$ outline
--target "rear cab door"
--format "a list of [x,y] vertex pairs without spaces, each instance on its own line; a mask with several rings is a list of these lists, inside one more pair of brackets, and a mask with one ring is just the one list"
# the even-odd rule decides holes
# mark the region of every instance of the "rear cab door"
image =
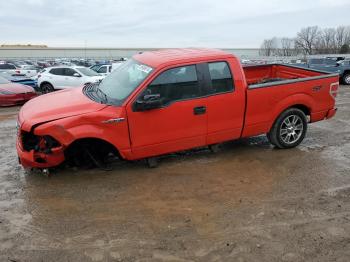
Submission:
[[208,127],[207,144],[213,144],[225,141],[240,138],[243,127],[246,103],[245,96],[246,96],[245,83],[242,78],[243,72],[237,60],[233,58],[229,58],[226,60],[219,60],[206,63],[202,68],[206,80],[207,106]]

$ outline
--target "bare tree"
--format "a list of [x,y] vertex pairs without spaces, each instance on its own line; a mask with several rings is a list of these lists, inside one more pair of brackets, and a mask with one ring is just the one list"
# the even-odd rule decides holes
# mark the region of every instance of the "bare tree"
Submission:
[[295,44],[296,48],[299,48],[303,50],[305,54],[309,55],[313,54],[319,38],[320,32],[320,30],[318,26],[314,26],[310,27],[302,28],[300,32],[297,33],[297,37],[295,41]]
[[271,39],[265,39],[262,44],[259,51],[260,55],[265,56],[269,56],[273,55],[276,49],[275,42],[273,38]]
[[350,43],[350,26],[340,26],[336,28],[336,40],[337,48],[340,50],[341,47],[345,45],[349,45]]
[[281,55],[284,56],[290,56],[295,55],[295,39],[291,38],[289,38],[283,37],[285,38],[281,38]]
[[336,41],[337,31],[333,28],[327,28],[322,30],[321,30],[319,35],[317,39],[315,48],[317,52],[318,53],[323,54],[327,54],[336,53],[338,52],[337,39]]
[[267,56],[277,55],[278,56],[290,56],[297,55],[300,53],[304,53],[305,55],[316,54],[334,54],[342,52],[347,52],[347,48],[350,44],[350,26],[340,26],[336,28],[329,28],[321,29],[317,26],[302,28],[295,39],[286,37],[280,38],[265,39],[260,48],[260,55]]

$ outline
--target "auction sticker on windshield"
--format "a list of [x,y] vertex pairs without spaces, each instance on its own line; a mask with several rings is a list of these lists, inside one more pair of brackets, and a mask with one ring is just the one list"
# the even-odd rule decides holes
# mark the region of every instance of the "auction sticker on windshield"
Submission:
[[152,68],[145,65],[137,64],[136,67],[137,69],[148,74],[150,71],[151,73]]

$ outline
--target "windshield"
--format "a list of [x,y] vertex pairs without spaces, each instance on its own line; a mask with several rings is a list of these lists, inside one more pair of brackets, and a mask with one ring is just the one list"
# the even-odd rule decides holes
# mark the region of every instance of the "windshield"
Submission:
[[99,85],[99,89],[109,97],[113,100],[124,101],[144,80],[151,72],[153,69],[146,65],[140,63],[133,59],[131,59],[124,63],[115,70],[103,80]]
[[6,79],[0,76],[0,84],[7,84],[11,82]]
[[86,76],[99,76],[99,74],[98,74],[94,71],[89,68],[81,67],[75,69],[77,70],[82,74]]
[[94,65],[89,68],[94,71],[95,71],[101,66],[97,64],[98,65]]

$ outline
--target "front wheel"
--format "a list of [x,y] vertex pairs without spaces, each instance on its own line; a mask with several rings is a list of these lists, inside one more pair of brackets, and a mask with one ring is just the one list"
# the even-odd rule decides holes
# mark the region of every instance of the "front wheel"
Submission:
[[303,111],[295,108],[292,108],[285,111],[278,117],[270,131],[267,135],[270,142],[277,147],[282,149],[287,148],[292,148],[298,146],[303,140],[306,134],[307,128],[307,119]]

